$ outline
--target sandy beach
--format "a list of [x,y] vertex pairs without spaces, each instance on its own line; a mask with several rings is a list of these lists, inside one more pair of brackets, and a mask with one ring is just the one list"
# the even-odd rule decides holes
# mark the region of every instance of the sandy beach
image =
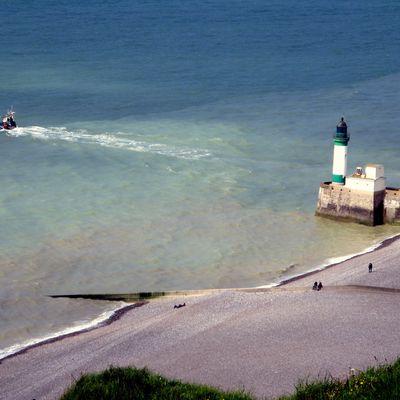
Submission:
[[[165,376],[191,382],[208,384],[224,389],[245,389],[260,398],[292,393],[298,380],[327,376],[346,377],[350,368],[361,369],[396,359],[400,354],[398,310],[400,306],[400,239],[388,239],[380,248],[317,272],[294,279],[274,288],[231,289],[155,299],[139,307],[132,308],[108,325],[32,348],[0,361],[0,399],[56,399],[83,373],[105,369],[111,365],[146,367]],[[321,281],[325,287],[320,291],[310,290],[314,281]],[[373,263],[372,274],[367,271],[369,262]],[[174,304],[185,303],[185,307],[175,309]]]

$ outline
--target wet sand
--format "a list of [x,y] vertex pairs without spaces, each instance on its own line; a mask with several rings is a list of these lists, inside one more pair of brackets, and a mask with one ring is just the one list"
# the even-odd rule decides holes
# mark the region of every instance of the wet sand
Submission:
[[[309,379],[329,375],[345,378],[350,368],[361,369],[396,359],[400,354],[400,344],[398,340],[400,296],[400,241],[397,237],[373,252],[358,256],[319,272],[291,280],[276,288],[235,289],[198,293],[194,296],[183,296],[155,299],[140,307],[130,309],[110,324],[34,347],[1,361],[0,370],[0,399],[57,399],[73,381],[86,372],[99,371],[112,365],[146,367],[168,377],[216,386],[225,389],[245,389],[259,398],[291,393],[299,379]],[[320,291],[310,290],[314,281],[321,281],[325,287]],[[174,305],[186,302],[186,306],[175,310]],[[368,262],[373,262],[373,273],[368,272]]]

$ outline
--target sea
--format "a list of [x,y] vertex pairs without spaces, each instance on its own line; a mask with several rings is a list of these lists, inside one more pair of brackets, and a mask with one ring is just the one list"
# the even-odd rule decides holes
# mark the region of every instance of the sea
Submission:
[[263,0],[56,0],[3,0],[0,69],[0,111],[14,109],[18,128],[0,135],[0,359],[33,343],[95,325],[123,307],[125,303],[49,297],[53,295],[92,293],[123,293],[274,285],[286,279],[371,249],[385,239],[400,232],[399,226],[369,227],[314,217],[319,184],[332,178],[333,133],[342,115],[349,125],[348,172],[371,162],[384,164],[388,186],[400,186],[400,29],[400,3],[396,0],[333,1]]

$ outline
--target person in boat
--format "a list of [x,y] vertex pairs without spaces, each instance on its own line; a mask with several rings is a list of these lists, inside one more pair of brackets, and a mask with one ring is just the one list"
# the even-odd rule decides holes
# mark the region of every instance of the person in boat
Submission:
[[14,119],[12,114],[11,114],[9,119],[9,123],[10,127],[14,128],[16,127],[16,123]]
[[2,121],[2,127],[5,129],[9,129],[7,118],[8,117],[4,117]]

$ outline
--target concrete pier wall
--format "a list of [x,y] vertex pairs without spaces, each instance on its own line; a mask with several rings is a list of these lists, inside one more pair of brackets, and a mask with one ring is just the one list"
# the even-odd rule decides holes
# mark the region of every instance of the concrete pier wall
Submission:
[[384,222],[392,224],[400,224],[400,188],[386,188],[384,203]]
[[346,188],[346,186],[333,184],[330,182],[326,182],[320,184],[316,215],[336,219],[353,221],[372,226],[379,225],[384,223],[384,208],[385,190],[374,192],[365,191]]

